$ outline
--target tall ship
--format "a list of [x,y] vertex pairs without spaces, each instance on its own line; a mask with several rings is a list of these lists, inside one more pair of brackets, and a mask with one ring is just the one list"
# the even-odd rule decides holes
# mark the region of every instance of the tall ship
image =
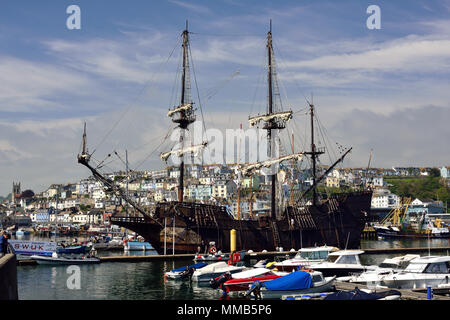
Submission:
[[[280,247],[286,249],[325,245],[351,249],[359,248],[361,234],[365,224],[371,203],[372,191],[364,190],[349,192],[321,198],[316,187],[352,149],[346,149],[337,160],[319,176],[317,166],[318,157],[325,152],[317,148],[314,139],[314,125],[315,109],[313,103],[309,103],[308,109],[311,125],[311,135],[310,150],[277,156],[275,150],[277,133],[284,129],[287,122],[293,117],[293,111],[275,110],[274,95],[277,79],[272,42],[272,26],[267,35],[267,109],[265,114],[249,117],[250,126],[261,125],[267,132],[268,161],[249,163],[238,166],[239,175],[252,177],[255,172],[264,168],[270,169],[268,175],[270,183],[270,211],[267,215],[242,219],[239,215],[234,216],[227,210],[227,206],[186,201],[183,193],[185,184],[185,157],[206,147],[208,142],[187,146],[185,142],[185,132],[196,119],[194,104],[190,92],[190,54],[189,33],[187,24],[182,36],[181,98],[178,105],[169,110],[168,115],[180,130],[179,149],[160,154],[162,161],[171,156],[179,157],[179,172],[177,193],[178,201],[158,201],[152,210],[144,209],[122,187],[102,173],[91,162],[91,157],[86,146],[86,124],[83,135],[82,151],[78,156],[78,162],[88,168],[96,179],[102,183],[107,191],[123,199],[137,211],[139,216],[116,214],[110,218],[111,223],[133,231],[145,238],[161,254],[168,252],[179,253],[196,253],[201,246],[213,242],[219,250],[227,251],[230,247],[230,230],[236,230],[236,245],[238,250],[273,251]],[[296,192],[289,203],[282,208],[277,200],[277,170],[282,162],[297,162],[307,156],[311,161],[312,185],[302,192]]]

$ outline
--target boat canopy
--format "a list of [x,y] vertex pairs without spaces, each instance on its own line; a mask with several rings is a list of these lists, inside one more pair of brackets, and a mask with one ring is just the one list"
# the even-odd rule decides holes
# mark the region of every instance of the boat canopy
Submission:
[[335,256],[352,255],[359,255],[364,253],[364,251],[360,250],[340,250],[342,251],[338,251],[332,252],[328,255],[331,256]]
[[274,291],[294,290],[298,290],[310,288],[313,286],[310,273],[302,271],[297,271],[281,277],[261,284],[264,287],[269,290]]
[[171,270],[171,272],[181,272],[189,269],[192,268],[198,269],[206,266],[207,264],[208,263],[200,262],[202,263],[192,264],[194,265],[185,266]]

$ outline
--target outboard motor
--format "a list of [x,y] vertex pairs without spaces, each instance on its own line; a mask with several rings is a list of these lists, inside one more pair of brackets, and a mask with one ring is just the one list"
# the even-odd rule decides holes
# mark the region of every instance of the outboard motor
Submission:
[[193,267],[189,267],[191,268],[188,268],[184,271],[183,272],[180,276],[182,279],[186,279],[187,278],[191,279],[192,276],[195,270],[195,268]]
[[261,282],[257,280],[253,282],[253,283],[250,287],[250,289],[246,292],[244,296],[247,297],[251,295],[253,292],[253,294],[255,297],[255,299],[261,299],[260,290],[261,286]]
[[227,272],[214,279],[211,279],[210,282],[210,287],[214,289],[221,288],[223,284],[224,283],[232,278],[231,273],[229,272]]

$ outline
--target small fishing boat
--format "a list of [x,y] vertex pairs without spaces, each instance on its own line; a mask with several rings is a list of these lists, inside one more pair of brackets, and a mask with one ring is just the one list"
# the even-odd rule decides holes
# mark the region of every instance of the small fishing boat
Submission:
[[34,260],[39,264],[46,265],[70,265],[91,264],[96,264],[101,262],[99,258],[90,256],[86,256],[79,257],[75,256],[69,257],[71,256],[59,256],[55,251],[51,257],[47,256],[36,255],[32,255],[30,258]]
[[231,274],[243,271],[245,268],[245,266],[241,266],[229,265],[225,262],[221,261],[221,262],[212,263],[198,270],[195,270],[192,276],[192,281],[197,282],[208,282],[212,279],[216,278],[229,271]]
[[330,252],[334,252],[340,250],[336,247],[324,246],[319,247],[305,248],[300,249],[294,258],[278,262],[274,265],[279,271],[283,271],[290,272],[295,270],[299,267],[307,267],[312,264],[316,264],[322,262],[327,259]]
[[208,265],[204,262],[200,262],[202,263],[192,264],[194,265],[184,266],[179,268],[173,269],[170,271],[165,273],[165,278],[176,280],[181,280],[190,278],[194,271],[202,268]]
[[322,272],[312,271],[296,271],[270,281],[264,282],[255,281],[251,286],[251,288],[247,291],[246,296],[250,296],[252,292],[256,299],[281,299],[282,296],[289,295],[297,295],[309,293],[320,293],[333,291],[334,287],[333,284],[336,276],[324,278]]

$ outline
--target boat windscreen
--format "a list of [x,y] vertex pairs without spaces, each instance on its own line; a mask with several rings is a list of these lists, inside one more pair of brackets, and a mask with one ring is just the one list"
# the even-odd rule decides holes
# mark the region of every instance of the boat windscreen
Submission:
[[313,259],[326,259],[328,256],[328,251],[326,250],[322,250],[324,251],[309,251],[299,252],[296,257],[296,258]]

